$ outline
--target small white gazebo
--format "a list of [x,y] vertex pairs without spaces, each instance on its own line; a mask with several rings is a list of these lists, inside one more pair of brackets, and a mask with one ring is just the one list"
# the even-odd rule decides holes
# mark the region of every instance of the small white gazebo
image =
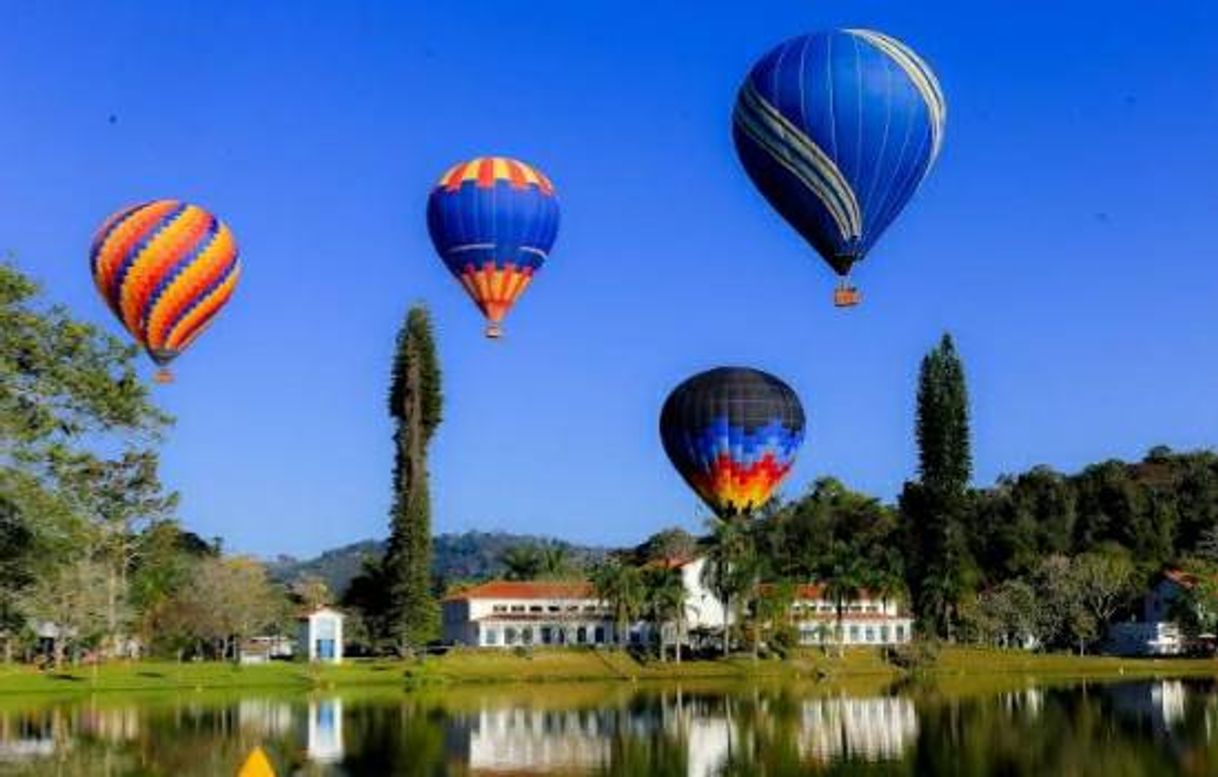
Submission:
[[343,627],[344,615],[339,611],[326,607],[321,607],[299,617],[298,647],[300,655],[310,662],[341,663],[343,656]]

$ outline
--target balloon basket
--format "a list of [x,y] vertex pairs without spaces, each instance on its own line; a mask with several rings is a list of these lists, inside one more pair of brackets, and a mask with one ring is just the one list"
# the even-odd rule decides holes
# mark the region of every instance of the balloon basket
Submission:
[[835,307],[841,308],[845,308],[857,306],[861,301],[861,295],[857,287],[845,285],[835,288],[833,300]]
[[173,383],[174,379],[172,373],[166,368],[160,368],[153,374],[153,383],[160,385],[165,385]]
[[499,323],[490,323],[485,330],[485,335],[488,339],[497,340],[503,338],[503,330]]

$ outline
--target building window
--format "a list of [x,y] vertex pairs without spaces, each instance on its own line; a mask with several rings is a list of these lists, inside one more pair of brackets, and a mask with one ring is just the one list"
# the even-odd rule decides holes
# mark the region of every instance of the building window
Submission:
[[533,631],[531,627],[524,627],[521,634],[522,642],[526,645],[531,645],[533,642]]
[[869,643],[875,641],[875,632],[873,627],[866,627],[865,632],[865,641]]
[[522,613],[526,610],[523,605],[511,605],[510,611],[514,613]]
[[507,627],[504,634],[505,640],[505,644],[510,646],[516,644],[518,637],[517,629],[513,627]]
[[882,625],[880,628],[880,641],[883,643],[888,643],[890,638],[889,629],[888,625]]
[[534,605],[529,607],[529,612],[535,613],[539,613],[543,612],[542,606],[538,605]]
[[503,613],[507,611],[507,605],[493,605],[493,613]]
[[498,645],[498,629],[489,628],[484,632],[485,645]]
[[550,605],[547,610],[552,613],[556,613],[561,611],[561,608],[557,605]]
[[547,645],[552,643],[552,629],[548,626],[544,626],[540,628],[541,643]]
[[826,604],[820,607],[820,612],[825,613],[830,613],[834,612],[834,606]]
[[896,642],[905,642],[905,629],[904,625],[897,625],[895,628]]
[[586,644],[587,640],[587,628],[583,626],[577,627],[576,636],[576,640],[578,644]]
[[602,626],[596,626],[594,634],[594,644],[603,644],[606,642],[605,633],[605,628]]
[[851,625],[849,628],[849,642],[853,643],[857,643],[859,640],[859,627],[856,625]]
[[587,613],[593,613],[597,612],[598,608],[596,605],[587,605],[582,609]]

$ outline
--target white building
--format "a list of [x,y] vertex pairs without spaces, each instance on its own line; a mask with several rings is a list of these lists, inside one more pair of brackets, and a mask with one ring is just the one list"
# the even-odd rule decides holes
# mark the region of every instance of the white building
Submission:
[[1109,628],[1106,652],[1121,655],[1144,655],[1163,656],[1178,655],[1185,651],[1185,640],[1178,625],[1173,619],[1175,602],[1196,584],[1196,579],[1192,575],[1178,570],[1166,570],[1151,590],[1144,595],[1140,617],[1136,620],[1113,623]]
[[[539,645],[601,645],[614,643],[614,624],[608,606],[597,598],[592,585],[586,581],[491,581],[451,595],[442,602],[443,636],[446,642],[479,647],[507,647]],[[863,590],[843,605],[841,642],[848,645],[890,645],[908,642],[912,636],[912,619],[900,613],[896,600],[877,598]],[[688,642],[695,641],[699,633],[720,632],[729,620],[719,599],[702,582],[704,558],[668,562],[668,566],[680,569],[686,592],[684,633]],[[791,615],[803,645],[836,644],[837,608],[833,602],[825,598],[823,586],[799,585]],[[648,625],[632,624],[629,636],[633,641],[646,636]],[[675,641],[674,623],[664,625],[667,642]]]
[[452,643],[485,647],[508,647],[538,645],[599,645],[612,643],[614,626],[608,609],[595,595],[592,584],[585,581],[491,581],[446,597],[442,603],[442,631],[444,640]]
[[824,585],[809,584],[797,586],[791,610],[793,623],[798,631],[800,644],[807,645],[835,644],[854,645],[888,646],[910,642],[913,634],[913,619],[902,612],[897,600],[891,597],[881,597],[863,589],[843,601],[839,633],[838,603],[827,596]]
[[327,607],[322,607],[302,616],[298,620],[298,643],[299,655],[311,662],[341,663],[343,656],[343,630],[344,614]]

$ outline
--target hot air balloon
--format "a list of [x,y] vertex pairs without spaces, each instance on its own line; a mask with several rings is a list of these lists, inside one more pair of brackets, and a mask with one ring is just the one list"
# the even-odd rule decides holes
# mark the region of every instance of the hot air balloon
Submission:
[[486,337],[500,338],[502,320],[546,260],[557,236],[559,209],[553,185],[543,173],[525,163],[505,157],[482,157],[458,164],[446,171],[430,194],[427,215],[429,232],[437,253],[487,319]]
[[93,240],[90,261],[94,282],[103,299],[128,332],[160,368],[154,379],[162,384],[172,379],[166,366],[195,341],[233,294],[241,272],[236,242],[228,226],[203,208],[177,200],[164,199],[141,203],[117,212],[104,222]]
[[850,269],[863,258],[911,198],[936,161],[942,147],[946,115],[945,99],[933,71],[916,53],[896,39],[872,30],[850,29],[809,34],[782,43],[756,63],[740,89],[733,116],[733,137],[743,168],[768,201],[827,262],[841,278],[834,301],[841,308],[859,303],[858,290],[849,284]]
[[720,517],[746,516],[766,503],[789,472],[804,436],[805,417],[799,398],[789,386],[776,377],[759,370],[740,367],[720,367],[692,376],[674,389],[664,403],[660,417],[660,434],[664,449],[677,471],[698,495]]

